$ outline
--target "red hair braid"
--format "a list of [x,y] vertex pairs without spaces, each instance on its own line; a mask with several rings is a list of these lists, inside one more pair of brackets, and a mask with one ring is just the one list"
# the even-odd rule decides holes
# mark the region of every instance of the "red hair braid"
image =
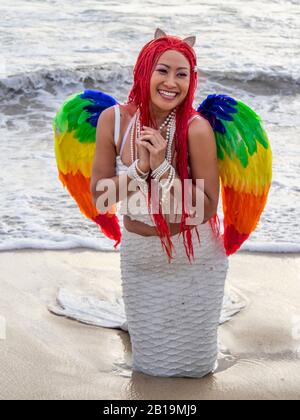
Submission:
[[[178,37],[168,35],[152,40],[145,45],[140,52],[133,71],[134,81],[132,88],[128,96],[128,104],[132,104],[140,109],[140,113],[141,125],[155,127],[156,123],[152,120],[150,112],[150,82],[152,74],[156,64],[163,53],[168,50],[175,50],[183,54],[189,62],[191,70],[190,73],[190,80],[188,92],[184,100],[176,109],[176,132],[174,138],[177,155],[176,166],[177,171],[182,183],[182,213],[180,227],[180,233],[183,237],[186,253],[190,263],[192,258],[194,259],[194,252],[193,248],[191,226],[186,224],[186,219],[190,215],[186,212],[184,200],[184,179],[188,179],[188,119],[197,112],[193,108],[193,101],[198,82],[198,73],[193,71],[196,64],[196,55],[192,47]],[[152,215],[163,247],[167,253],[169,261],[173,258],[172,251],[174,247],[171,238],[170,232],[159,205],[159,213]],[[216,214],[210,222],[215,233],[219,234],[219,222]],[[151,190],[151,177],[148,177],[148,205],[150,214]],[[199,234],[196,226],[197,237],[200,244]]]

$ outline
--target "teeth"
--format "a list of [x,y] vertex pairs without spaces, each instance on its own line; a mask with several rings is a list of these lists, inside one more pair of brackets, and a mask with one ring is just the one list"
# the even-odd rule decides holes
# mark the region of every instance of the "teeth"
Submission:
[[174,97],[176,96],[176,93],[166,92],[168,91],[159,90],[160,93],[162,93],[167,96]]

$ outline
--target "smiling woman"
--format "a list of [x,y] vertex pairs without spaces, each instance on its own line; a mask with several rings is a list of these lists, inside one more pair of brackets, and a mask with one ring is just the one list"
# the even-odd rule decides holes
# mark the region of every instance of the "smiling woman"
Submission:
[[188,92],[190,81],[190,64],[183,54],[175,50],[166,50],[160,57],[155,67],[150,80],[151,110],[159,125],[168,115],[171,110],[182,103]]
[[[133,369],[152,375],[201,377],[215,370],[218,352],[217,335],[228,265],[228,256],[237,250],[255,228],[265,205],[270,186],[272,157],[269,142],[258,115],[243,103],[225,95],[209,95],[195,111],[192,107],[198,78],[194,48],[195,37],[181,39],[156,30],[155,39],[146,44],[140,52],[134,70],[134,82],[126,103],[121,105],[112,97],[102,92],[87,90],[67,100],[55,118],[54,124],[56,153],[60,178],[77,202],[82,212],[99,225],[107,237],[116,240],[115,248],[121,241],[121,232],[114,206],[117,202],[125,206],[121,253],[121,278],[127,325],[131,338],[133,357]],[[224,234],[220,236],[217,208],[219,197],[219,179],[222,180],[222,201],[224,213]],[[197,202],[197,194],[200,189],[204,218],[194,213],[186,197],[191,197],[193,207]],[[103,302],[103,312],[96,315],[107,327],[107,302]],[[110,201],[110,191],[100,188],[108,182],[113,187],[114,199]],[[102,214],[96,204],[106,198],[108,203]],[[169,200],[177,206],[168,207]],[[110,324],[117,325],[114,316]],[[198,180],[203,181],[198,189]],[[111,308],[111,315],[117,309]]]
[[[95,187],[98,180],[111,177],[111,169],[117,154],[117,174],[113,179],[118,187],[122,181],[127,182],[132,178],[141,188],[133,195],[143,204],[137,214],[128,206],[125,212],[121,251],[121,277],[126,316],[132,344],[133,360],[133,369],[155,376],[177,376],[202,377],[215,369],[218,351],[217,342],[217,329],[221,310],[228,263],[223,244],[215,225],[219,186],[215,141],[210,123],[193,110],[192,105],[197,84],[196,57],[192,46],[195,41],[194,36],[185,40],[167,35],[157,30],[154,40],[145,45],[140,53],[134,69],[134,83],[126,104],[108,109],[98,122],[96,151],[93,166],[92,189],[95,200],[99,195]],[[204,205],[205,224],[186,225],[188,214],[185,205],[177,223],[170,223],[171,212],[152,213],[150,202],[152,193],[151,180],[159,181],[160,185],[167,185],[171,192],[171,200],[176,201],[175,180],[184,190],[183,181],[189,177],[202,176],[205,180]],[[193,240],[201,238],[201,246],[193,246]],[[169,258],[169,264],[165,257],[164,248]],[[197,191],[193,184],[193,198]],[[182,236],[173,236],[182,232]],[[104,123],[107,133],[105,137]]]

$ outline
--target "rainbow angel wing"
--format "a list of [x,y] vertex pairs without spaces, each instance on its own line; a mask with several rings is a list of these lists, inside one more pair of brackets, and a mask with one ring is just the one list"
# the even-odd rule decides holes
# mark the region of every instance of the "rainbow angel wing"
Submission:
[[238,250],[243,243],[255,229],[265,206],[272,179],[272,154],[270,144],[260,118],[253,110],[243,103],[225,95],[210,95],[198,106],[197,111],[209,121],[214,131],[216,140],[219,171],[221,182],[221,189],[224,218],[224,231],[223,235],[224,245],[227,255],[232,254]]
[[103,110],[118,103],[114,98],[100,91],[86,90],[82,93],[76,94],[70,97],[66,100],[58,111],[53,121],[55,152],[59,176],[61,182],[75,200],[79,208],[84,215],[96,223],[107,237],[116,241],[114,247],[116,248],[121,240],[121,232],[119,223],[116,213],[116,206],[114,206],[105,214],[100,214],[93,203],[92,196],[90,190],[90,182],[96,143],[96,128],[98,119]]

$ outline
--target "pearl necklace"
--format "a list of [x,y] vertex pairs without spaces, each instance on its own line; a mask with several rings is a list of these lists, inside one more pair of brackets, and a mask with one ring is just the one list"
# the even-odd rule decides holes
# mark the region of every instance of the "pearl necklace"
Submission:
[[173,116],[174,118],[176,114],[176,107],[168,116],[164,122],[163,122],[159,128],[159,132],[160,131],[162,130],[164,126],[168,125],[168,124]]
[[[171,164],[172,156],[172,147],[174,136],[176,129],[176,107],[168,116],[164,122],[163,122],[159,128],[159,132],[166,126],[167,131],[166,135],[167,147],[167,152],[166,157],[167,161]],[[134,149],[134,143],[135,125],[136,127],[136,132],[138,139],[141,134],[139,114],[139,109],[138,111],[135,120],[132,126],[130,136],[130,140],[131,158],[132,164],[135,160],[135,155],[137,158],[137,145]]]

